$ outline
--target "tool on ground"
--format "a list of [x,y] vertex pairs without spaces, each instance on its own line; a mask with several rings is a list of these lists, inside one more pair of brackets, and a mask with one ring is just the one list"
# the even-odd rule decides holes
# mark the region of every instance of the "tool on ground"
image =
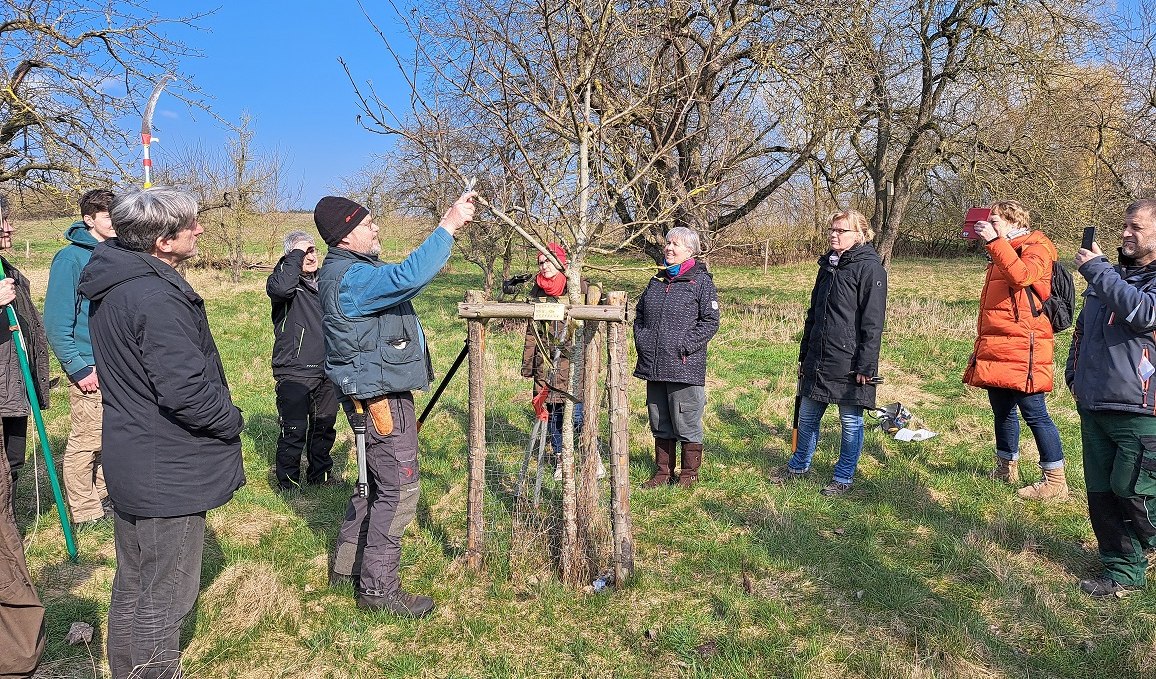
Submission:
[[[53,457],[51,453],[33,378],[31,373],[25,340],[16,315],[13,303],[6,306],[6,312],[23,379],[30,408],[58,512],[67,551],[72,561],[78,561],[78,553],[56,470]],[[1,262],[0,263],[0,279],[8,277]],[[0,221],[4,215],[0,213]]]
[[469,346],[468,338],[463,347],[447,373],[440,383],[422,412],[417,421],[417,427],[419,432],[429,414],[440,398],[442,394],[468,354]]
[[350,426],[355,435],[357,454],[358,479],[355,487],[357,496],[364,498],[368,498],[368,479],[366,453],[367,415],[360,400],[352,398],[353,412],[348,414]]
[[878,420],[883,431],[889,434],[893,434],[904,428],[910,423],[913,418],[912,414],[902,403],[895,402],[879,408],[868,409]]

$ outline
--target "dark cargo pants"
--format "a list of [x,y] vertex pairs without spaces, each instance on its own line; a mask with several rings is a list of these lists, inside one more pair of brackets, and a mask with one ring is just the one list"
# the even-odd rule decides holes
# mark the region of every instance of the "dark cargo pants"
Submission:
[[387,398],[393,423],[393,432],[386,437],[378,433],[372,419],[368,418],[366,441],[367,470],[369,479],[368,498],[352,496],[338,537],[334,568],[335,573],[358,576],[358,590],[376,596],[388,596],[398,589],[400,582],[398,574],[401,552],[401,538],[406,528],[416,516],[420,487],[417,428],[412,393],[391,393]]
[[308,463],[306,482],[310,484],[325,482],[333,466],[331,452],[336,436],[335,426],[338,407],[332,383],[326,378],[281,377],[276,381],[276,402],[281,428],[276,454],[276,474],[280,489],[288,490],[301,486],[300,459],[304,452]]
[[1107,411],[1088,411],[1080,409],[1084,469],[1090,521],[1098,542],[1105,575],[1120,584],[1133,587],[1145,586],[1147,562],[1145,551],[1156,547],[1156,529],[1152,517],[1156,512],[1156,416]]

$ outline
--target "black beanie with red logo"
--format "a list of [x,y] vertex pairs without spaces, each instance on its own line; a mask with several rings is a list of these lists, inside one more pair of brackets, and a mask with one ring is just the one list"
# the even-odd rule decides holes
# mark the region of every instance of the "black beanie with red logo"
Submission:
[[358,226],[369,213],[366,208],[355,202],[345,198],[333,196],[326,196],[319,201],[314,210],[314,216],[315,224],[321,237],[328,246],[337,246],[342,239]]

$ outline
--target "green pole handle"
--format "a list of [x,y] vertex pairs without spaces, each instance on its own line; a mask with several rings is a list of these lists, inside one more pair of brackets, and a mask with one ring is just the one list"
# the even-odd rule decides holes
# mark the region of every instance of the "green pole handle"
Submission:
[[[78,553],[50,448],[31,371],[23,335],[12,303],[6,306],[7,317],[18,357],[29,403],[58,512],[68,554],[73,563],[78,561]],[[0,261],[0,279],[7,277],[2,261]]]

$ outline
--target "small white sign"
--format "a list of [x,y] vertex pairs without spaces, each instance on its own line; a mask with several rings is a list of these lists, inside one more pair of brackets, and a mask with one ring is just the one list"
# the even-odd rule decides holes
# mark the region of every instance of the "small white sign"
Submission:
[[562,321],[565,319],[566,305],[557,303],[535,303],[533,319],[536,321]]

